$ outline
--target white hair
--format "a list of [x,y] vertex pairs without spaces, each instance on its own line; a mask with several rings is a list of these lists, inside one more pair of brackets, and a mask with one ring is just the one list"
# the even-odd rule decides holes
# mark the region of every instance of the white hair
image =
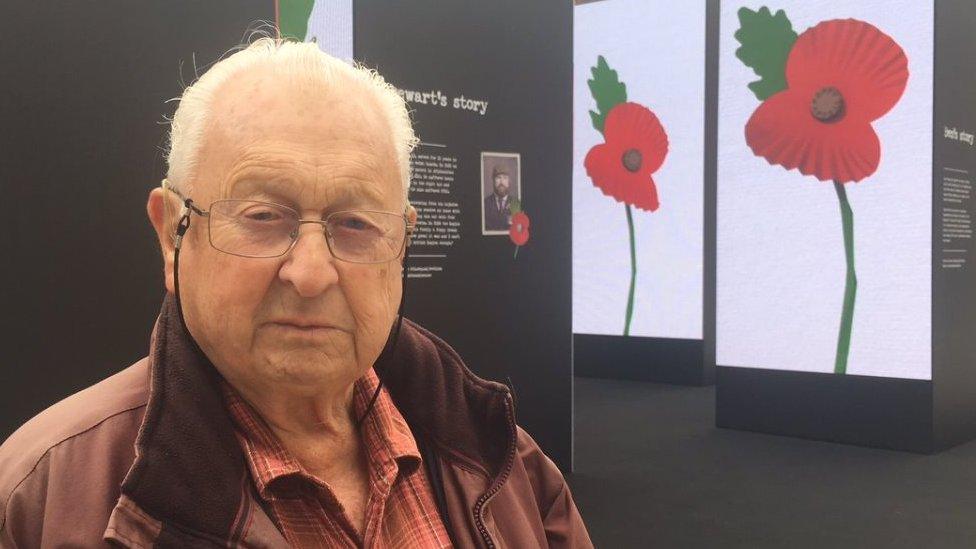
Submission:
[[217,62],[184,91],[171,121],[169,143],[167,180],[188,192],[197,168],[205,130],[209,124],[215,92],[225,83],[253,68],[270,65],[283,76],[280,81],[298,85],[320,86],[327,89],[342,79],[362,84],[364,89],[374,97],[381,113],[388,122],[401,176],[404,198],[409,190],[409,157],[418,140],[414,133],[406,103],[394,87],[375,71],[358,64],[350,64],[325,53],[315,43],[303,43],[263,36],[231,55]]

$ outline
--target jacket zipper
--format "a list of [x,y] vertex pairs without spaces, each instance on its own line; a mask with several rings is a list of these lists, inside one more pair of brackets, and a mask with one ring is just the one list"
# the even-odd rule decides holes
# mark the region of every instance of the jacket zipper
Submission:
[[507,393],[505,402],[506,408],[506,415],[511,436],[510,440],[509,451],[504,469],[490,488],[477,501],[473,509],[475,521],[481,535],[488,549],[495,549],[495,544],[484,523],[483,513],[486,505],[505,483],[513,467],[515,457],[517,450],[517,430],[515,426],[514,417],[512,410],[511,398],[511,393]]

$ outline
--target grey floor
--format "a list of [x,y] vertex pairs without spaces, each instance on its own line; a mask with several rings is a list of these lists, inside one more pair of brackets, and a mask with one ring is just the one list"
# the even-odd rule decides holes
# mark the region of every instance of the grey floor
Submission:
[[937,455],[927,456],[714,428],[714,388],[693,388],[624,381],[576,378],[575,472],[569,478],[577,503],[597,547],[844,548],[925,548],[976,547],[976,442],[963,445]]

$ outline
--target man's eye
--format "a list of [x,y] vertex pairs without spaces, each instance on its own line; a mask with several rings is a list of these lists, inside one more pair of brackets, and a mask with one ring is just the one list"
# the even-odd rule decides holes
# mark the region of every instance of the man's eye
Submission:
[[243,213],[242,217],[249,221],[264,222],[268,222],[275,221],[281,218],[280,214],[271,210],[248,210]]
[[339,220],[339,226],[344,229],[359,231],[368,229],[371,225],[365,221],[361,219],[355,218],[344,218]]

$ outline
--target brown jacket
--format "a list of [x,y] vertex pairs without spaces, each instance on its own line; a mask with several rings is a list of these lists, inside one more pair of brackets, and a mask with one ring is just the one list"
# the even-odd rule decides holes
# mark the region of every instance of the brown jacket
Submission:
[[[0,447],[0,547],[97,547],[113,543],[131,547],[288,547],[256,496],[243,456],[220,398],[217,372],[186,335],[169,295],[154,329],[149,356],[113,376],[58,403],[25,424]],[[507,387],[475,377],[448,345],[413,322],[405,321],[395,351],[384,352],[376,368],[421,446],[442,515],[457,547],[592,547],[563,476],[527,434],[515,425],[513,401]]]

